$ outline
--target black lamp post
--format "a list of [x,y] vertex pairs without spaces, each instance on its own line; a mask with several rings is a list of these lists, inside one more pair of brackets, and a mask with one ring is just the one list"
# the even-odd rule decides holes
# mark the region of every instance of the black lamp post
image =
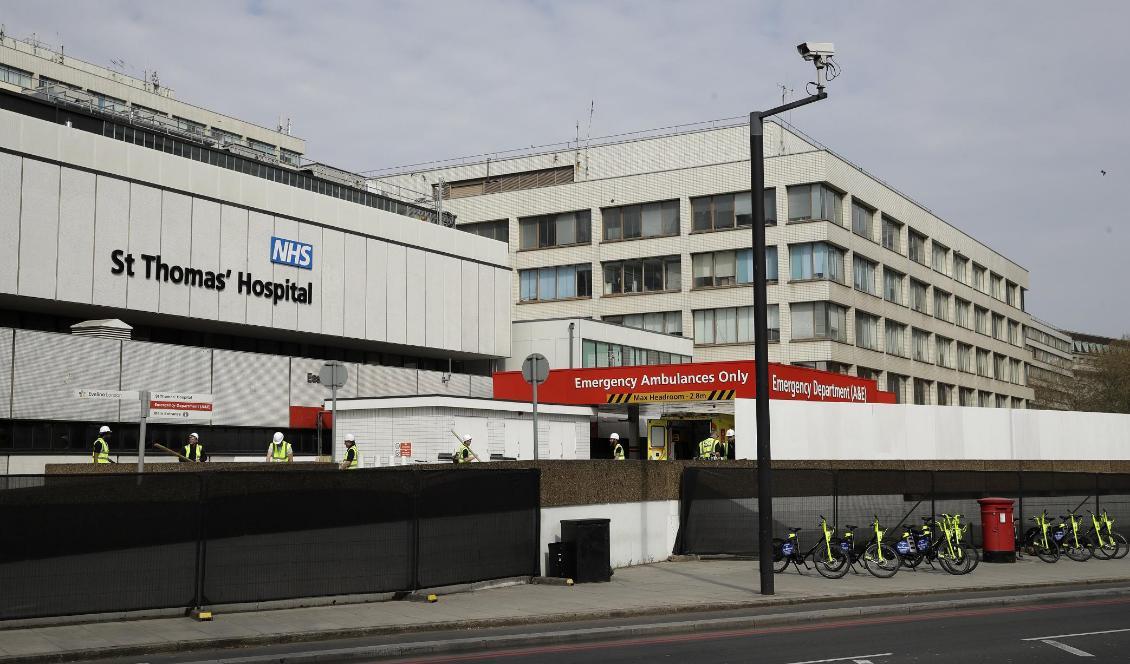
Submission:
[[765,235],[763,122],[765,118],[827,98],[823,73],[833,53],[832,45],[807,42],[796,47],[803,57],[814,62],[817,68],[816,94],[764,111],[750,113],[751,191],[753,231],[755,361],[757,469],[759,530],[759,570],[761,595],[774,595],[774,574],[772,564],[772,541],[773,533],[769,396],[767,308],[767,282],[764,262],[766,243]]

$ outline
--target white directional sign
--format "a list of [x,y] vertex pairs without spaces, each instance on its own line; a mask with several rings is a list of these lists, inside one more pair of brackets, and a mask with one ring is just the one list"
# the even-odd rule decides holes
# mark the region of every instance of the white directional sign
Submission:
[[185,422],[195,422],[210,421],[212,417],[213,401],[213,394],[198,394],[150,392],[148,418],[157,420]]
[[103,390],[82,389],[73,391],[74,398],[87,399],[122,400],[137,400],[141,397],[138,391]]

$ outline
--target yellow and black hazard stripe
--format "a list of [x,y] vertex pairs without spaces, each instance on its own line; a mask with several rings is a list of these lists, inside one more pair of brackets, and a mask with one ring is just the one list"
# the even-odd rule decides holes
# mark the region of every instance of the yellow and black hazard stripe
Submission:
[[736,390],[732,389],[724,389],[705,392],[639,393],[619,393],[607,394],[606,403],[611,404],[626,404],[642,402],[678,401],[676,400],[715,401],[730,400],[734,398]]
[[607,397],[607,403],[612,404],[621,404],[630,403],[633,395],[632,393],[618,393],[616,394],[609,394]]
[[727,390],[712,390],[706,400],[710,401],[719,400],[729,400],[733,398],[736,390],[732,389]]

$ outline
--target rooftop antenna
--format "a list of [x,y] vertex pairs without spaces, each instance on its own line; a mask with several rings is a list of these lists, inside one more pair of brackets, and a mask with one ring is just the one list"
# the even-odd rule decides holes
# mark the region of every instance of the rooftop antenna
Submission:
[[579,119],[576,123],[576,131],[574,145],[574,165],[576,171],[580,169],[580,147],[579,136]]
[[[786,104],[788,96],[792,94],[795,90],[784,84],[779,83],[778,86],[781,90],[782,106]],[[782,129],[780,133],[780,148],[779,155],[785,155],[785,133]],[[789,121],[791,121],[791,112],[788,112]]]
[[591,142],[591,133],[595,104],[594,100],[590,100],[590,111],[586,136],[585,157],[585,178],[587,179],[589,175],[589,146]]

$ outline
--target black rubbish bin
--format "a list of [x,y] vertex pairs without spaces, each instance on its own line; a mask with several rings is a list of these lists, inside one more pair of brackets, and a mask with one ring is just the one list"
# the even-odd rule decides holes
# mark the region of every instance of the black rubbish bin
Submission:
[[572,549],[573,580],[578,583],[591,582],[607,582],[611,580],[612,573],[610,565],[610,519],[605,519],[561,520],[561,543],[568,549]]

